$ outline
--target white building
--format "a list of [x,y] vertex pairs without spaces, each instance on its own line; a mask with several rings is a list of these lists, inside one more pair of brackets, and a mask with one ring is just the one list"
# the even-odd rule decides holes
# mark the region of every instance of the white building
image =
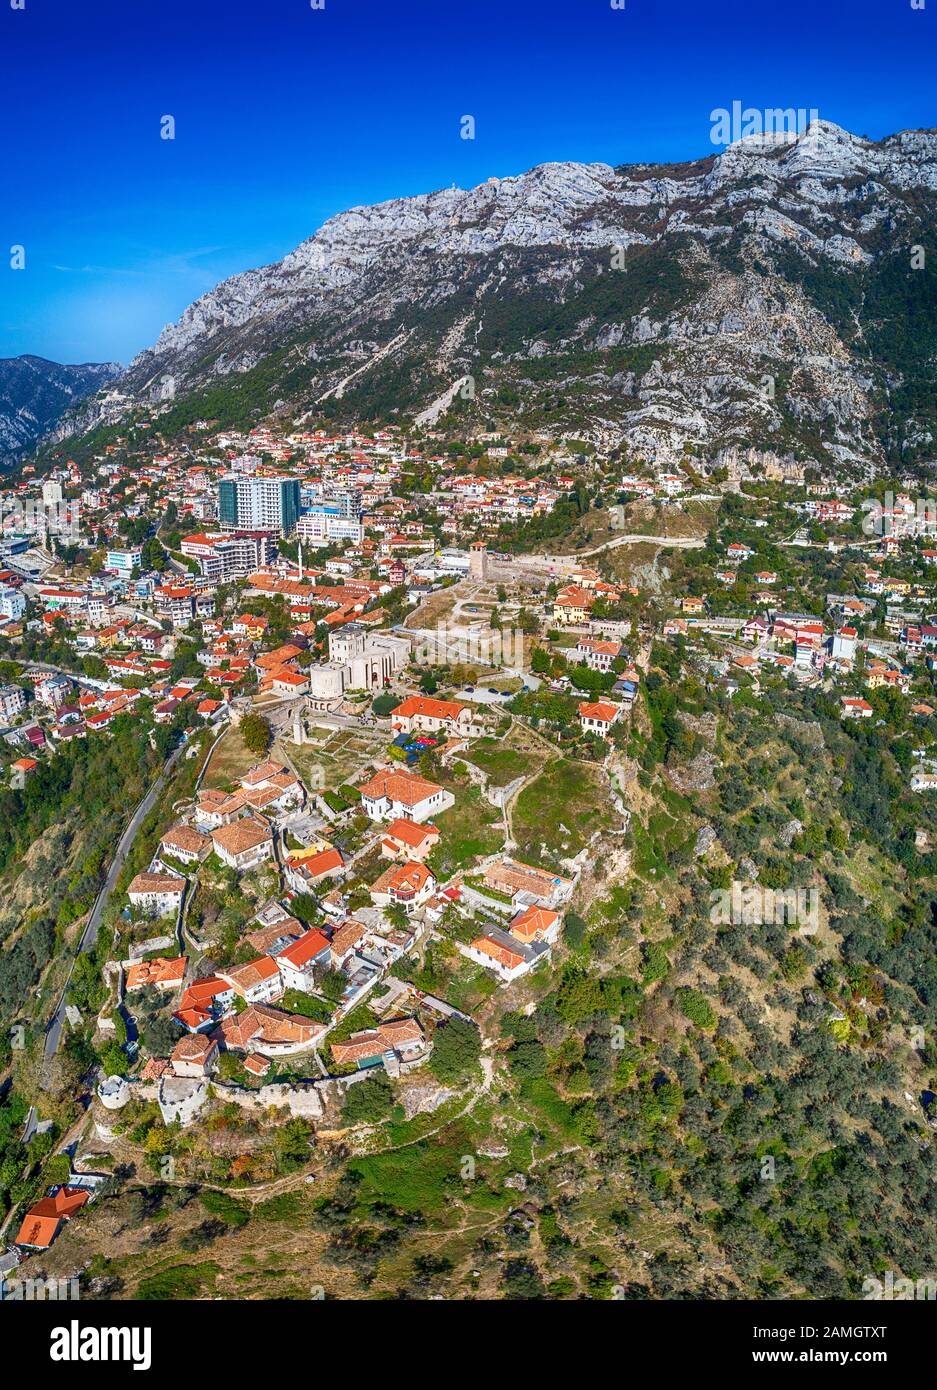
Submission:
[[262,954],[258,959],[245,964],[217,971],[219,978],[232,987],[237,995],[244,999],[247,1003],[267,1003],[279,999],[284,991],[283,979],[275,959]]
[[607,673],[611,668],[613,662],[620,656],[622,649],[621,643],[613,641],[593,638],[580,638],[577,644],[576,650],[579,660],[585,662],[589,669]]
[[183,538],[180,548],[183,554],[196,560],[203,576],[216,582],[249,575],[272,560],[276,551],[275,543],[266,532],[235,531],[231,532],[203,532]]
[[869,702],[859,697],[841,697],[841,719],[871,718],[873,712],[873,707]]
[[843,627],[833,635],[831,653],[833,659],[853,662],[855,657],[858,634],[855,628]]
[[364,537],[364,528],[360,518],[342,516],[324,511],[303,512],[296,525],[295,534],[300,540],[320,544],[348,541],[358,545]]
[[258,818],[248,817],[223,826],[213,831],[211,836],[214,849],[223,863],[239,872],[254,868],[272,856],[273,852],[272,832],[268,824]]
[[618,704],[601,700],[593,703],[587,702],[580,703],[578,709],[582,731],[595,733],[602,737],[607,738],[612,726],[621,715],[623,707]]
[[551,947],[544,941],[522,942],[506,931],[493,927],[486,935],[478,938],[468,944],[457,943],[457,949],[469,959],[492,971],[505,983],[510,983],[526,974],[542,961],[550,959]]
[[132,881],[128,889],[128,897],[133,907],[151,916],[160,917],[176,913],[181,902],[186,885],[186,880],[172,875],[146,872],[140,872]]
[[0,584],[0,614],[12,621],[18,621],[24,616],[26,609],[26,600],[24,596],[17,588],[4,584]]
[[72,688],[71,682],[65,677],[56,673],[48,673],[35,682],[35,694],[38,701],[52,709],[56,709],[67,700]]
[[319,931],[311,930],[290,944],[275,957],[275,962],[282,978],[284,988],[307,992],[313,988],[315,968],[328,968],[331,951],[328,938]]
[[0,687],[0,718],[10,720],[25,709],[27,701],[25,692],[19,686],[7,685]]
[[135,547],[124,550],[107,550],[105,564],[106,571],[113,573],[124,579],[129,579],[134,569],[140,569],[142,558],[142,547]]
[[362,808],[371,820],[378,822],[399,818],[422,823],[443,812],[454,804],[455,798],[435,783],[406,771],[389,770],[379,773],[360,788]]
[[382,633],[370,633],[359,623],[348,623],[329,634],[329,663],[308,668],[309,692],[313,697],[324,699],[339,698],[349,689],[381,689],[409,659],[410,643],[406,638],[398,638]]

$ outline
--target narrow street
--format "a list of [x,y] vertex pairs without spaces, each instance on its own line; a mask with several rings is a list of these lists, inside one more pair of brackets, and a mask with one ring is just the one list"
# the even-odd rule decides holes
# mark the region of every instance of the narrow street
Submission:
[[[76,956],[90,952],[95,946],[102,917],[141,825],[156,802],[177,762],[190,745],[183,741],[168,757],[161,772],[133,813],[119,841],[104,883],[97,896],[80,940]],[[67,994],[74,966],[73,962],[58,1004],[48,1026],[44,1048],[44,1057],[49,1058],[57,1052],[64,1025]]]

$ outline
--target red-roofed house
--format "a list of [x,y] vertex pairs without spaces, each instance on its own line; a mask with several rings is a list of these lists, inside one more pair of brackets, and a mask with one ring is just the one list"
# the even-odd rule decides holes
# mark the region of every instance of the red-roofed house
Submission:
[[454,702],[419,696],[411,696],[404,700],[391,714],[392,728],[397,732],[411,733],[417,731],[435,732],[443,729],[452,734],[467,734],[472,724],[472,713],[469,707]]
[[383,857],[394,860],[407,859],[423,863],[431,851],[439,841],[439,829],[431,823],[422,825],[400,818],[389,824],[381,841],[381,853]]
[[280,972],[285,987],[307,992],[313,987],[315,967],[327,968],[330,957],[330,944],[328,938],[320,931],[310,930],[279,952],[275,958],[276,965]]
[[622,714],[622,706],[608,701],[600,701],[593,703],[584,702],[579,704],[578,709],[582,731],[595,733],[604,738],[608,736],[612,726]]
[[40,1200],[27,1211],[15,1240],[16,1245],[32,1250],[44,1250],[49,1248],[57,1235],[63,1222],[71,1218],[90,1198],[90,1192],[84,1188],[61,1186],[51,1195]]
[[408,914],[422,906],[436,891],[436,879],[425,865],[416,862],[406,861],[389,867],[371,886],[371,897],[378,906],[399,905]]

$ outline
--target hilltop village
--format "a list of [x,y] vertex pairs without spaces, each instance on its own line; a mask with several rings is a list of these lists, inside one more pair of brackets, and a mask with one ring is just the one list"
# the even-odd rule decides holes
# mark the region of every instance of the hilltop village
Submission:
[[[201,422],[186,445],[151,444],[144,427],[77,461],[61,452],[40,476],[28,465],[4,497],[0,584],[0,738],[13,854],[18,824],[36,828],[64,773],[133,748],[151,773],[112,813],[113,838],[72,875],[46,950],[32,944],[19,998],[4,1000],[14,1077],[20,1051],[43,1076],[71,1062],[71,1085],[87,1085],[87,1116],[75,1116],[48,1078],[14,1125],[30,1178],[8,1185],[3,1213],[4,1270],[50,1255],[133,1166],[168,1181],[248,1189],[304,1169],[325,1142],[368,1147],[381,1124],[418,1125],[489,1105],[505,1055],[494,1021],[515,1020],[513,1052],[545,1047],[524,1032],[537,1000],[559,980],[561,1016],[576,1020],[577,953],[606,936],[674,867],[696,862],[721,889],[751,860],[692,801],[712,786],[712,711],[811,701],[829,718],[907,732],[899,765],[911,800],[936,789],[937,515],[901,478],[887,497],[789,458],[730,450],[710,463],[605,458],[590,444],[493,436],[464,441],[401,432],[218,432]],[[596,1118],[589,1035],[551,1063],[568,1132],[587,1145]],[[630,1017],[635,978],[608,964],[584,1016]],[[632,942],[644,988],[668,974],[666,938]],[[844,995],[830,988],[831,1019],[842,1037],[863,1024]],[[716,1022],[704,997],[683,985],[684,1015],[706,1029]],[[914,853],[928,855],[937,831],[927,810],[913,824]],[[662,760],[672,765],[661,810],[650,810],[651,777]],[[613,1059],[621,1085],[634,1077],[636,1038]],[[785,816],[787,847],[802,845],[808,812]],[[532,1072],[529,1100],[551,1114],[545,1073]],[[228,1124],[236,1141],[216,1148],[209,1137]],[[4,949],[27,948],[14,928]]]

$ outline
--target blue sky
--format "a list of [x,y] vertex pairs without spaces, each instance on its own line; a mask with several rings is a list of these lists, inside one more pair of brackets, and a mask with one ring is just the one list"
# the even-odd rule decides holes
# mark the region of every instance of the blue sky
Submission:
[[[874,138],[905,128],[937,125],[937,0],[916,11],[908,0],[787,0],[780,5],[689,0],[625,0],[624,11],[600,0],[331,0],[316,12],[307,0],[26,0],[22,11],[0,0],[0,116],[4,136],[0,215],[0,357],[32,352],[64,361],[128,360],[194,299],[226,275],[281,257],[334,213],[357,204],[515,173],[546,160],[682,160],[710,154],[710,112],[717,107],[816,107],[822,117]],[[477,120],[475,141],[460,139],[460,118],[469,113]],[[25,246],[26,269],[8,269],[12,245]],[[175,117],[176,139],[160,140],[160,118]]]

